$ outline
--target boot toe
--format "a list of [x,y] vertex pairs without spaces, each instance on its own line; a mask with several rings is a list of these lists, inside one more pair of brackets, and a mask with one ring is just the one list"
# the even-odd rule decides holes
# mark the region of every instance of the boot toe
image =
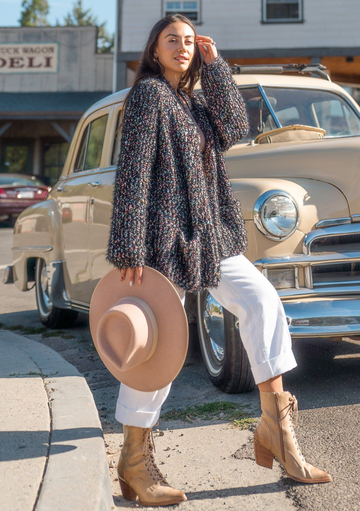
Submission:
[[317,482],[332,482],[332,478],[330,474],[325,471],[319,469],[315,467],[311,466],[310,473],[312,481]]

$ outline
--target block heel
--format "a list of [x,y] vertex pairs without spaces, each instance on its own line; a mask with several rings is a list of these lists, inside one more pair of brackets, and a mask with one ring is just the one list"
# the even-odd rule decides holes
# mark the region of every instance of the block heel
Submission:
[[272,469],[274,456],[270,451],[262,446],[259,442],[254,439],[254,447],[255,457],[256,463],[260,466],[267,468]]
[[136,492],[122,479],[119,476],[119,481],[122,494],[124,498],[130,501],[132,501],[136,500],[136,496],[137,496]]

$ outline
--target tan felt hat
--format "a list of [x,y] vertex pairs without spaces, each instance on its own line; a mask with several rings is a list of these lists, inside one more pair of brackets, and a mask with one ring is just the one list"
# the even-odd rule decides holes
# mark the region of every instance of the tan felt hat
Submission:
[[188,324],[186,314],[180,298],[174,286],[163,274],[145,265],[140,286],[135,280],[132,286],[129,285],[129,270],[124,281],[120,281],[120,269],[114,269],[102,278],[97,285],[92,296],[90,307],[90,330],[96,348],[100,357],[107,368],[117,379],[133,389],[143,391],[155,391],[164,387],[174,380],[184,364],[188,347]]

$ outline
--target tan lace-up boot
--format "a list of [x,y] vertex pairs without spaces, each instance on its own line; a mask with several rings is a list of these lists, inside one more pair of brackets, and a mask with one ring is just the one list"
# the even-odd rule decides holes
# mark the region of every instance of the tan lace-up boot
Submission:
[[167,482],[156,465],[153,453],[155,449],[151,428],[142,428],[131,426],[123,426],[124,434],[124,443],[122,448],[118,465],[118,472],[120,485],[123,496],[129,500],[135,500],[137,495],[141,504],[145,506],[163,506],[176,504],[187,499],[184,493],[171,487]]
[[293,415],[295,412],[297,418],[297,399],[288,392],[274,393],[276,392],[260,392],[261,405],[262,413],[260,422],[255,430],[254,441],[255,458],[258,465],[271,469],[273,464],[273,459],[275,456],[284,468],[288,476],[294,480],[303,483],[314,483],[331,482],[332,478],[329,474],[307,463],[302,455],[295,436],[293,420]]

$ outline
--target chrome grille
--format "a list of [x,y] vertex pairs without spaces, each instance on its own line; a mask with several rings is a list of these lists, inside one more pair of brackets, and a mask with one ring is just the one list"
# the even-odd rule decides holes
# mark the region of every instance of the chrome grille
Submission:
[[[359,256],[359,261],[333,263],[329,262],[325,263],[312,265],[311,270],[312,284],[314,288],[326,286],[330,285],[335,286],[352,285],[360,283],[360,253]],[[317,255],[334,254],[334,260],[336,255],[347,254],[350,256],[360,252],[360,232],[349,233],[345,233],[321,236],[312,240],[308,246],[307,253],[310,255]],[[345,226],[342,228],[345,230]]]
[[310,250],[310,253],[335,252],[349,252],[358,251],[360,248],[360,233],[358,234],[348,234],[333,236],[326,236],[319,238],[315,238],[309,246]]

